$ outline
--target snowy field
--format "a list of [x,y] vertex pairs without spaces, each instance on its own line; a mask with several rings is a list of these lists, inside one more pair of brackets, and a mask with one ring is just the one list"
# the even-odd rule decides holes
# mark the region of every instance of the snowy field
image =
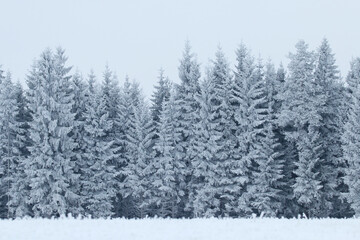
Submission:
[[288,220],[284,219],[199,219],[187,220],[155,219],[131,220],[120,219],[110,220],[93,220],[87,219],[83,220],[69,219],[49,220],[40,219],[36,220],[0,220],[0,240],[48,240],[52,239],[57,240],[93,240],[126,239],[137,240],[142,239],[153,240],[196,240],[245,239],[294,240],[300,239],[305,240],[360,240],[360,219],[329,219],[317,220],[295,219]]

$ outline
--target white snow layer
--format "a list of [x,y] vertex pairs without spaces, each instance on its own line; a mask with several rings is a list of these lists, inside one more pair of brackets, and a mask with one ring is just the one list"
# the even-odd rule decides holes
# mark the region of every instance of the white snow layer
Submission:
[[103,219],[97,220],[86,219],[82,220],[70,219],[59,219],[55,220],[39,219],[17,220],[0,220],[0,239],[7,240],[61,240],[65,239],[88,240],[103,240],[122,239],[137,240],[142,239],[153,240],[219,240],[244,239],[295,240],[299,239],[314,240],[338,240],[342,239],[351,240],[360,240],[360,219],[314,219],[312,220],[302,219],[217,219],[151,219],[133,220],[119,219],[107,220]]

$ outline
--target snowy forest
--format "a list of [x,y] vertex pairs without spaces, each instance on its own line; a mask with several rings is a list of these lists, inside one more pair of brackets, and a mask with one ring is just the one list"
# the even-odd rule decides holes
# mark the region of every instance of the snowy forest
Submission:
[[293,218],[300,215],[312,218],[360,216],[360,57],[351,60],[349,73],[342,79],[329,43],[325,38],[319,47],[312,51],[302,39],[295,46],[295,51],[289,54],[289,65],[285,67],[254,57],[248,47],[241,43],[236,50],[236,63],[232,66],[219,46],[204,75],[188,41],[185,46],[178,68],[179,84],[171,82],[162,69],[159,73],[158,81],[150,101],[144,96],[138,83],[127,78],[121,83],[109,67],[105,68],[102,76],[95,76],[94,72],[83,74],[68,67],[65,51],[61,48],[43,51],[29,70],[23,85],[13,81],[10,73],[0,70],[0,217],[12,219],[26,217],[55,218],[66,215],[96,218],[128,218],[161,217],[180,218],[221,217],[244,218],[257,216]]

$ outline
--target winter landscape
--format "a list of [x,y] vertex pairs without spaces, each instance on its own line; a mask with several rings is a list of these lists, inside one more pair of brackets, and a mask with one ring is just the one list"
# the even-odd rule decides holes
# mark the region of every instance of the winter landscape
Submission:
[[[360,56],[360,48],[346,59],[333,50],[332,41],[337,47],[339,41],[326,26],[318,39],[309,34],[310,42],[317,42],[316,47],[297,36],[281,59],[264,57],[241,39],[230,52],[225,44],[214,43],[207,61],[201,60],[190,36],[178,46],[168,47],[183,49],[178,55],[163,59],[153,54],[154,62],[176,62],[174,68],[158,67],[154,76],[153,87],[144,79],[138,80],[130,75],[119,76],[116,67],[104,60],[101,71],[83,70],[77,66],[91,58],[90,52],[79,60],[80,44],[68,51],[65,43],[78,41],[66,29],[80,23],[79,17],[75,22],[49,20],[51,27],[45,31],[37,29],[29,35],[35,39],[53,31],[53,24],[64,27],[63,47],[47,47],[55,41],[45,36],[44,43],[33,42],[40,50],[32,55],[24,50],[24,58],[31,57],[25,70],[14,64],[6,46],[14,47],[6,40],[21,36],[6,28],[4,38],[0,38],[0,52],[6,57],[0,57],[0,239],[207,239],[360,239]],[[69,17],[84,7],[90,11],[90,7],[119,6],[145,10],[151,5],[111,4],[80,5],[69,2],[65,6],[46,4],[39,0],[27,6],[43,18],[49,14],[36,11],[35,6],[49,8],[57,6],[56,15],[63,9]],[[214,12],[223,14],[231,9],[227,6],[211,3]],[[141,63],[136,70],[140,74],[149,73]],[[148,56],[140,50],[134,54],[139,59]],[[125,39],[126,47],[136,49],[136,45]],[[120,61],[131,59],[124,50],[124,58],[119,57]],[[155,3],[169,7],[173,6],[159,0]],[[108,53],[112,56],[115,51],[110,43]],[[264,6],[264,0],[258,3],[247,7]],[[226,12],[215,10],[217,5]],[[247,33],[251,39],[254,29]],[[84,29],[90,24],[81,22]],[[142,37],[136,36],[132,39],[138,41]],[[79,16],[89,16],[80,11]],[[181,30],[185,37],[188,30]],[[192,7],[180,5],[186,10]],[[287,4],[283,9],[292,9]],[[109,22],[96,21],[104,25]],[[105,36],[103,46],[108,43]],[[144,24],[145,16],[139,23]],[[14,26],[21,28],[15,21]]]

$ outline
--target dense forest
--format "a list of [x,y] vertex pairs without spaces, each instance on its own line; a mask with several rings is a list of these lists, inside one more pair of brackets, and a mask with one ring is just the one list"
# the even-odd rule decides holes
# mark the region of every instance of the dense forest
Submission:
[[352,59],[346,79],[341,79],[334,54],[325,38],[317,50],[312,51],[304,41],[297,42],[295,53],[290,53],[287,68],[254,58],[250,50],[242,43],[236,51],[236,63],[232,67],[219,47],[205,74],[201,74],[200,65],[187,42],[179,66],[179,84],[171,82],[161,69],[151,102],[145,98],[138,83],[126,78],[121,84],[108,66],[100,78],[92,72],[84,75],[77,71],[72,72],[63,49],[44,50],[26,75],[26,86],[13,82],[10,74],[0,69],[0,218],[40,217],[49,218],[67,215],[96,218],[105,217],[141,218],[154,216],[175,218],[264,216],[269,217],[345,217],[360,216],[360,58]]

